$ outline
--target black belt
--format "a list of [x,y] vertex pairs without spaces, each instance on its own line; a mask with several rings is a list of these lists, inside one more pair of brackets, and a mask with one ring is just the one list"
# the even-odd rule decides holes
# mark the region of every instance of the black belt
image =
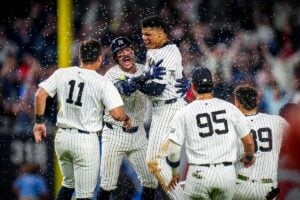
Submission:
[[163,100],[165,101],[161,100],[163,101],[157,100],[159,101],[153,101],[153,105],[166,104],[171,104],[177,102],[177,98],[173,98],[175,99]]
[[202,166],[207,167],[220,165],[229,166],[233,164],[232,162],[222,162],[222,163],[208,164],[199,164],[196,166]]
[[[90,132],[79,129],[74,128],[70,128],[58,127],[64,130],[70,130],[74,129],[78,131],[78,133],[89,134],[90,134]],[[98,132],[94,132],[97,134],[98,134],[102,131],[96,131]]]
[[[134,133],[138,131],[138,126],[134,127],[128,128],[125,127],[122,127],[122,130],[125,132],[130,133]],[[109,123],[105,122],[105,124],[109,129],[113,129],[113,125]]]

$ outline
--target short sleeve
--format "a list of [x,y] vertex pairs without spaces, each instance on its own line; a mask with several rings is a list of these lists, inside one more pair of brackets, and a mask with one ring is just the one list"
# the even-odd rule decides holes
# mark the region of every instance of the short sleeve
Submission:
[[124,104],[122,99],[117,89],[112,83],[111,81],[106,78],[105,85],[103,92],[103,102],[107,110],[111,110],[115,108],[123,105]]
[[245,116],[236,108],[234,111],[235,113],[234,115],[236,119],[235,120],[235,125],[237,133],[237,135],[241,138],[242,138],[249,134],[251,129],[250,128],[250,127]]
[[185,138],[185,127],[184,118],[181,113],[182,112],[177,112],[173,119],[172,118],[171,124],[171,128],[169,132],[169,136],[168,138],[174,142],[180,145],[183,145]]
[[46,91],[49,95],[49,96],[53,97],[56,93],[57,92],[58,84],[59,70],[56,70],[49,78],[39,84],[39,88],[40,87],[46,90]]

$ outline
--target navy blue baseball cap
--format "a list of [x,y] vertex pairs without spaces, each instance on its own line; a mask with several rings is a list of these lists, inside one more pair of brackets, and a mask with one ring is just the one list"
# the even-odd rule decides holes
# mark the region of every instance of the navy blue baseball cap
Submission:
[[111,44],[111,50],[114,56],[115,56],[118,51],[125,48],[130,47],[132,47],[132,44],[130,40],[126,37],[118,37],[114,39]]
[[199,68],[195,68],[192,73],[192,81],[195,85],[199,86],[206,85],[213,85],[212,75],[209,69],[204,67],[197,67]]

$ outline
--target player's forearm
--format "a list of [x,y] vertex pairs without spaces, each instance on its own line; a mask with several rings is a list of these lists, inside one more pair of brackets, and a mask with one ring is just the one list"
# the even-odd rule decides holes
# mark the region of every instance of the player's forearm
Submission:
[[171,140],[169,140],[170,142],[168,150],[168,154],[166,159],[168,164],[171,166],[172,170],[172,175],[177,175],[179,174],[180,160],[180,156],[181,146],[175,143]]
[[142,86],[138,89],[142,92],[147,95],[152,96],[158,96],[162,94],[166,86],[165,84],[155,83],[157,82],[152,82],[150,83],[146,83],[142,85]]
[[43,117],[45,110],[46,104],[46,100],[48,96],[48,94],[43,88],[39,88],[37,92],[35,93],[34,104],[36,118],[37,122],[43,122]]
[[251,133],[249,133],[249,134],[242,138],[242,140],[244,148],[245,155],[254,156],[254,148],[255,150],[254,144],[253,137]]

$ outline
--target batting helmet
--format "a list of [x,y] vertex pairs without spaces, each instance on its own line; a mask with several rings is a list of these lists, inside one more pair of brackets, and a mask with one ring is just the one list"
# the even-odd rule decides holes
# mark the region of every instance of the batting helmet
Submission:
[[111,44],[111,50],[113,54],[114,58],[115,57],[118,51],[124,48],[131,47],[132,47],[132,44],[130,40],[126,37],[118,37],[114,39]]

